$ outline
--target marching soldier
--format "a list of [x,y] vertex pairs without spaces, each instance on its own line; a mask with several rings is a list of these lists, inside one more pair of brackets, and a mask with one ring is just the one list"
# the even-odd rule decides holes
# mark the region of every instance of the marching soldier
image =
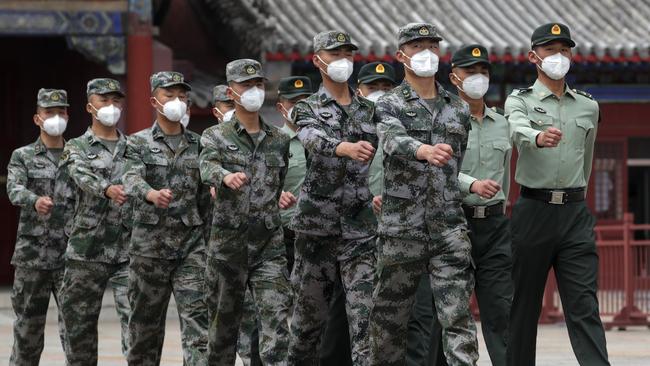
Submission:
[[368,168],[377,144],[372,102],[355,95],[347,83],[352,71],[353,52],[357,49],[346,32],[327,31],[315,35],[313,64],[320,70],[323,82],[318,92],[297,103],[292,112],[292,119],[298,128],[297,134],[307,152],[307,172],[300,193],[297,211],[290,224],[296,235],[296,260],[292,280],[295,293],[295,310],[292,318],[289,360],[292,364],[309,364],[316,361],[321,332],[328,316],[328,309],[332,299],[332,290],[337,282],[341,283],[345,293],[348,321],[350,325],[350,341],[354,365],[365,364],[368,355],[367,330],[375,262],[375,242],[376,220],[371,207],[371,194],[368,188]]
[[60,295],[66,336],[66,356],[68,365],[97,365],[97,326],[106,285],[112,286],[116,308],[121,325],[122,351],[126,356],[128,345],[127,323],[130,308],[127,296],[128,276],[128,259],[127,248],[130,235],[132,206],[124,190],[122,179],[125,163],[126,136],[116,127],[120,118],[125,96],[117,80],[101,78],[88,81],[86,110],[92,117],[92,124],[85,134],[67,142],[61,160],[61,169],[66,169],[75,185],[75,206],[74,219],[66,252],[66,266]]
[[429,274],[436,310],[443,329],[444,351],[448,362],[453,365],[474,365],[478,357],[475,326],[469,308],[469,299],[474,286],[471,259],[471,245],[467,236],[466,222],[460,203],[460,192],[457,176],[467,142],[470,114],[466,104],[436,83],[440,37],[433,25],[424,23],[411,23],[399,28],[397,60],[405,65],[405,81],[399,86],[381,97],[376,104],[377,127],[384,154],[384,181],[379,227],[377,276],[373,296],[373,308],[370,321],[371,365],[403,365],[405,356],[407,323],[414,300],[415,293],[422,274]]
[[536,66],[538,77],[532,87],[516,90],[506,99],[505,109],[513,140],[519,154],[515,178],[521,186],[521,194],[512,211],[512,234],[514,295],[510,319],[510,331],[508,349],[508,366],[535,365],[536,332],[548,270],[552,267],[556,277],[570,339],[579,364],[592,366],[609,365],[604,331],[601,323],[597,295],[598,260],[593,229],[595,221],[585,202],[585,192],[591,172],[594,147],[599,119],[599,104],[588,94],[571,88],[566,84],[565,75],[569,71],[574,42],[567,26],[559,23],[549,23],[536,28],[531,37],[531,50],[528,54],[529,61]]
[[128,161],[124,181],[126,192],[134,199],[133,228],[129,249],[130,260],[129,271],[129,298],[132,309],[129,320],[130,347],[128,357],[129,365],[159,365],[164,338],[167,307],[170,297],[173,292],[180,320],[184,365],[206,365],[207,314],[204,297],[205,241],[210,203],[208,189],[200,183],[198,157],[201,150],[199,135],[184,128],[180,122],[187,109],[187,92],[192,88],[185,82],[182,74],[170,71],[163,71],[151,75],[151,104],[158,114],[153,126],[129,136],[126,151]]
[[453,55],[451,60],[452,72],[449,77],[451,81],[459,90],[459,95],[470,107],[472,129],[469,133],[467,149],[460,169],[459,180],[461,192],[465,195],[463,199],[463,209],[468,222],[469,234],[472,245],[472,256],[476,267],[475,274],[475,291],[481,315],[482,331],[493,366],[505,366],[508,335],[508,321],[513,290],[511,277],[512,263],[509,220],[504,214],[509,191],[511,150],[509,125],[506,119],[495,110],[486,107],[483,97],[488,89],[491,68],[487,49],[480,45],[474,44],[461,47]]
[[286,365],[288,343],[288,315],[291,302],[291,296],[279,209],[295,204],[295,197],[289,192],[282,192],[289,156],[289,136],[262,120],[258,112],[264,101],[264,76],[259,62],[249,59],[239,59],[226,64],[226,76],[229,84],[228,95],[236,104],[232,120],[211,127],[204,131],[201,141],[204,148],[200,157],[201,178],[204,184],[217,188],[208,253],[206,276],[206,295],[210,322],[208,360],[210,365],[233,365],[246,288],[250,290],[258,318],[260,338],[260,358],[265,365]]
[[[12,154],[8,165],[7,186],[8,197],[13,205],[20,207],[20,215],[15,248],[11,263],[15,267],[13,288],[11,298],[16,318],[13,329],[14,341],[9,365],[38,365],[44,344],[44,328],[51,293],[60,309],[59,291],[62,283],[64,262],[64,255],[67,239],[64,226],[74,207],[66,207],[66,201],[56,201],[55,191],[67,189],[67,172],[58,169],[59,159],[63,150],[64,142],[62,135],[67,125],[67,94],[65,90],[51,89],[40,89],[37,97],[36,112],[33,117],[33,122],[41,129],[38,139],[33,143],[15,150]],[[59,328],[62,344],[64,344],[63,321],[59,310]]]

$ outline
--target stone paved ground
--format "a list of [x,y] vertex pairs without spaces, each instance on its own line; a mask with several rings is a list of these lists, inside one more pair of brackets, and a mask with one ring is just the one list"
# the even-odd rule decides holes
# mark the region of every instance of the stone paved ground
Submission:
[[[650,366],[650,329],[643,327],[632,327],[625,331],[616,330],[607,332],[608,347],[612,366]],[[572,352],[564,324],[540,326],[538,341],[537,366],[551,366],[578,365]],[[126,364],[120,352],[119,324],[107,292],[99,328],[99,366],[117,366]],[[178,318],[172,301],[169,308],[167,323],[162,365],[169,366],[182,365],[182,359]],[[0,365],[7,365],[13,340],[12,331],[13,313],[10,307],[9,293],[7,289],[1,289],[0,294]],[[64,358],[58,338],[55,312],[52,308],[48,315],[46,330],[45,348],[42,357],[41,365],[64,365]],[[479,332],[479,339],[481,347],[479,366],[491,365]]]

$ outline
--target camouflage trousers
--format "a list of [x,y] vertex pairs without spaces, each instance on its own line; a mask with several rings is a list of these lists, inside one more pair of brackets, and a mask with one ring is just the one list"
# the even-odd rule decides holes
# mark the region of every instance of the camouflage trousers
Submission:
[[237,343],[237,352],[244,366],[250,366],[261,365],[261,361],[259,355],[259,346],[258,317],[255,308],[255,304],[250,289],[247,289],[245,293],[242,314],[242,319],[240,325],[239,337]]
[[209,365],[234,365],[238,334],[243,313],[242,309],[246,288],[250,290],[258,319],[260,336],[259,347],[259,355],[264,365],[285,365],[288,345],[288,316],[291,303],[291,291],[286,272],[286,259],[284,255],[280,255],[251,265],[229,262],[214,258],[208,258],[206,277],[207,290],[206,294],[211,322],[209,333]]
[[[14,282],[11,297],[13,309],[16,316],[13,329],[14,341],[9,365],[13,366],[32,365],[38,365],[44,345],[44,330],[50,298],[52,294],[60,310],[59,292],[63,276],[63,269],[44,270],[21,267],[16,267],[14,275]],[[63,321],[59,310],[59,331],[62,345],[64,345]]]
[[204,286],[205,252],[204,246],[199,246],[184,258],[172,260],[144,257],[132,255],[129,270],[129,286],[128,293],[132,311],[129,320],[130,347],[128,357],[128,364],[140,366],[159,365],[164,341],[166,314],[170,298],[173,293],[179,315],[184,364],[193,366],[206,364],[207,327],[208,326],[207,311],[204,299]]
[[[444,351],[448,364],[452,366],[460,366],[475,365],[478,358],[478,347],[476,335],[476,328],[469,309],[470,297],[474,287],[474,279],[471,255],[471,245],[465,231],[460,229],[443,232],[438,239],[425,242],[388,237],[380,237],[377,242],[378,252],[377,274],[373,296],[373,307],[370,319],[370,344],[371,350],[370,365],[405,365],[407,333],[407,324],[411,314],[417,288],[423,273],[428,273],[437,315],[442,328]],[[426,248],[427,254],[420,260],[400,261],[392,254],[406,248]]]
[[376,260],[374,252],[374,236],[358,239],[344,239],[340,237],[324,237],[312,236],[296,232],[296,263],[291,277],[295,295],[295,306],[291,324],[291,340],[289,350],[289,363],[293,365],[307,365],[318,364],[321,336],[327,319],[337,281],[342,284],[350,332],[350,340],[353,365],[365,365],[368,357],[368,318],[372,304],[371,299],[375,264]]
[[98,328],[97,330],[98,320],[102,306],[102,301],[107,285],[112,287],[116,309],[121,325],[122,352],[126,357],[128,342],[128,333],[127,329],[128,317],[130,309],[127,296],[128,276],[128,263],[112,264],[71,260],[66,260],[62,288],[60,293],[61,309],[65,326],[65,346],[67,365],[97,365]]

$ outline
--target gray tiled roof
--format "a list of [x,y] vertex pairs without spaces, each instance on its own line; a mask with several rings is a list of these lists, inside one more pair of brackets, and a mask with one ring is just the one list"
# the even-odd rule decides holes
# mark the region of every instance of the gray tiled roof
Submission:
[[302,54],[308,54],[311,50],[312,37],[322,30],[339,29],[349,32],[363,55],[373,50],[379,57],[385,53],[393,54],[395,50],[396,32],[400,25],[417,21],[431,22],[438,27],[444,39],[441,45],[443,53],[452,52],[463,43],[481,43],[499,56],[509,51],[514,55],[524,53],[530,48],[530,35],[536,26],[549,22],[560,22],[568,25],[577,44],[577,51],[582,54],[594,54],[600,58],[608,51],[616,56],[621,52],[630,57],[637,50],[642,57],[647,57],[650,46],[650,0],[450,0],[239,0],[247,7],[260,9],[261,22],[274,30],[272,35],[265,37],[266,51],[289,53],[295,49]]

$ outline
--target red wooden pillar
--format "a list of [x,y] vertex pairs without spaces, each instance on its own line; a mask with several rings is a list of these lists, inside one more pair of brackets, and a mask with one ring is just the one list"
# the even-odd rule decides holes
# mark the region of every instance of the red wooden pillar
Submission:
[[[149,79],[153,69],[153,44],[151,14],[151,9],[135,8],[132,6],[128,15],[129,21],[129,26],[127,38],[127,123],[126,129],[128,134],[141,130],[150,126],[152,122],[152,109],[149,102],[150,94],[150,86]],[[131,0],[131,5],[140,2]]]

